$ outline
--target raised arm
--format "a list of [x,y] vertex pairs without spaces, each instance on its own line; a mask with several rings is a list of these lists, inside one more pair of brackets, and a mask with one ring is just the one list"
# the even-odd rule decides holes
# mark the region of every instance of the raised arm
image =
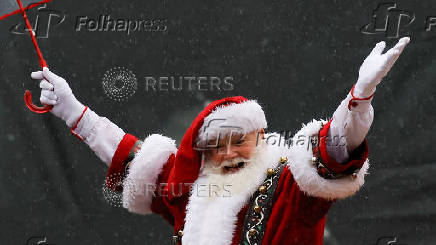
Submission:
[[105,117],[98,116],[95,112],[77,100],[67,82],[44,67],[43,71],[38,71],[31,74],[32,78],[41,80],[40,85],[42,90],[40,100],[42,104],[53,105],[51,113],[65,121],[72,134],[77,136],[80,140],[84,141],[109,168],[106,177],[106,187],[113,191],[122,192],[122,205],[131,212],[146,214],[153,212],[160,214],[169,221],[173,219],[164,204],[162,196],[153,193],[160,190],[154,186],[156,182],[165,183],[172,168],[172,161],[177,150],[174,140],[158,134],[153,134],[141,140],[131,134],[125,132]]
[[[357,192],[365,182],[365,177],[369,168],[368,156],[369,152],[368,144],[365,138],[373,119],[373,110],[371,102],[376,87],[391,68],[394,63],[410,40],[409,38],[402,38],[395,47],[383,54],[382,53],[386,43],[380,41],[360,67],[358,80],[349,93],[334,113],[331,121],[321,120],[314,120],[303,127],[293,138],[293,144],[289,153],[289,166],[294,180],[302,191],[310,196],[330,200],[336,200],[348,197]],[[303,144],[299,144],[300,136],[307,136],[302,139],[309,139],[308,147]],[[329,203],[319,202],[323,207],[329,207]],[[327,210],[322,208],[318,210]]]
[[356,83],[346,97],[341,103],[334,113],[332,119],[328,133],[328,138],[331,139],[330,143],[326,144],[329,155],[339,163],[343,163],[347,161],[350,155],[364,140],[373,120],[374,112],[371,102],[377,86],[387,74],[404,49],[406,45],[410,42],[410,38],[404,37],[392,48],[382,55],[382,53],[386,46],[384,41],[377,43],[375,47],[363,63],[359,70],[359,77]]
[[51,113],[65,121],[67,126],[71,129],[71,133],[86,143],[107,166],[110,166],[115,152],[126,133],[120,128],[105,117],[101,117],[89,108],[78,101],[75,97],[70,87],[64,78],[58,76],[52,72],[48,68],[44,68],[43,71],[32,72],[31,78],[40,80],[41,95],[40,100],[42,104],[53,105]]

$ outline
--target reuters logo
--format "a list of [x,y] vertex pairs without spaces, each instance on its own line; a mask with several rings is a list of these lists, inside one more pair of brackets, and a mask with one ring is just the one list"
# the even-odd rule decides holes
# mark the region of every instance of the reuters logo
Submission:
[[134,95],[138,87],[137,80],[133,72],[123,67],[116,67],[109,70],[105,73],[103,78],[102,83],[103,90],[106,96],[118,102],[122,102],[127,100]]
[[134,194],[135,189],[132,180],[125,178],[122,174],[118,173],[114,173],[106,177],[106,181],[102,184],[102,190],[103,196],[110,206],[115,207],[123,207],[123,191],[125,189],[124,194],[128,197],[126,201],[128,202],[134,200],[135,195]]

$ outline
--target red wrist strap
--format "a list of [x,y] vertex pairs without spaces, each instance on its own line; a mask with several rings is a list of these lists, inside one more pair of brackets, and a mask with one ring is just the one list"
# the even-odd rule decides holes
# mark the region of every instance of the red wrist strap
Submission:
[[355,85],[356,85],[355,83],[351,89],[350,93],[352,97],[352,100],[351,98],[348,104],[348,109],[351,110],[351,107],[356,107],[358,105],[357,102],[354,101],[359,100],[369,100],[374,96],[375,92],[371,95],[369,97],[363,98],[359,98],[355,97],[353,93],[354,91]]
[[83,137],[82,137],[78,134],[73,131],[74,130],[76,129],[78,124],[82,118],[84,114],[88,107],[89,106],[85,106],[85,107],[79,118],[72,128],[70,130],[71,134],[75,135],[79,140],[83,141]]

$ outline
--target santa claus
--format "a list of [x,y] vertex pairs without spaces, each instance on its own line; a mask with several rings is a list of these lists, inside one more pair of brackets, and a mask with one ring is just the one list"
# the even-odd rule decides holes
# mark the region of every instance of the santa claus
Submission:
[[322,244],[324,227],[328,210],[334,202],[352,195],[364,184],[364,178],[368,171],[368,146],[365,138],[373,119],[373,110],[371,103],[376,87],[391,68],[411,39],[404,37],[395,46],[384,54],[385,42],[378,43],[360,67],[358,80],[329,120],[314,120],[308,123],[284,144],[281,135],[274,133],[264,133],[267,123],[264,112],[258,102],[239,96],[226,98],[212,102],[194,119],[177,148],[173,139],[157,134],[152,134],[142,140],[124,131],[105,117],[101,117],[76,99],[66,81],[45,68],[31,74],[32,78],[41,80],[41,103],[54,106],[51,112],[66,121],[71,132],[88,145],[109,168],[106,180],[107,187],[122,193],[122,205],[131,212],[142,214],[156,213],[160,215],[174,227],[174,243],[186,245],[264,244]]

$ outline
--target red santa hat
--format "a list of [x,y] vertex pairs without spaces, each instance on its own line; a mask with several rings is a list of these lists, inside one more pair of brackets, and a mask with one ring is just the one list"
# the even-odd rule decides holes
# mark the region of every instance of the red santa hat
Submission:
[[267,124],[264,112],[259,104],[254,100],[249,100],[241,96],[229,97],[218,100],[211,103],[196,117],[182,139],[175,158],[173,158],[174,164],[168,179],[168,184],[166,188],[169,200],[182,195],[189,194],[191,184],[193,184],[198,177],[201,166],[201,159],[202,149],[206,144],[207,140],[213,138],[222,137],[231,132],[237,131],[243,133],[247,133],[257,129],[267,128]]

